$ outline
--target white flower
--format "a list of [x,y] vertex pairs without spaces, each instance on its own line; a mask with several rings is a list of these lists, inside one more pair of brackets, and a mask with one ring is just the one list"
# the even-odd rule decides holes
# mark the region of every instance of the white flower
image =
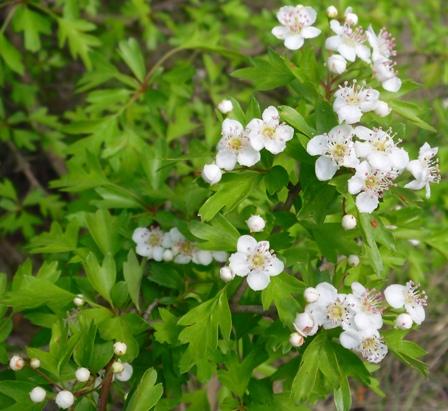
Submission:
[[349,255],[347,260],[349,265],[353,267],[355,267],[359,265],[360,263],[360,259],[358,255],[351,254],[353,255]]
[[393,185],[393,181],[396,176],[394,173],[385,173],[371,167],[367,161],[362,161],[356,169],[355,175],[348,180],[348,190],[351,194],[356,195],[356,204],[359,211],[365,213],[370,213],[376,209],[379,204],[379,200],[383,195],[385,191]]
[[265,148],[273,154],[278,154],[286,149],[286,143],[293,138],[294,129],[288,125],[280,122],[280,118],[277,108],[270,106],[262,112],[262,119],[252,119],[248,124],[246,130],[252,146],[255,150],[259,151]]
[[380,31],[377,36],[370,25],[366,32],[367,38],[369,43],[372,48],[372,58],[374,62],[378,60],[382,60],[384,59],[388,60],[396,55],[395,44],[395,40],[387,30],[383,28]]
[[420,288],[411,281],[408,281],[405,285],[393,284],[387,287],[384,292],[385,298],[390,306],[396,309],[404,308],[406,312],[410,315],[413,322],[419,325],[425,320],[425,312],[424,308],[427,304],[427,297],[425,293],[419,289]]
[[296,332],[295,333],[291,333],[289,339],[289,343],[294,347],[298,347],[304,344],[304,340],[303,336]]
[[213,261],[213,257],[211,252],[210,251],[195,249],[193,253],[192,260],[195,264],[204,265],[208,265]]
[[434,158],[438,151],[438,147],[431,148],[427,142],[420,149],[418,159],[410,161],[407,167],[415,179],[411,182],[405,185],[405,188],[415,190],[419,190],[425,187],[426,189],[426,197],[430,198],[430,183],[440,183],[440,173],[438,164],[438,160]]
[[352,294],[347,295],[347,299],[351,305],[354,312],[353,323],[358,330],[377,330],[381,328],[383,324],[382,313],[382,303],[383,301],[380,293],[375,290],[367,290],[363,285],[358,282],[354,282],[351,284]]
[[133,372],[133,367],[128,363],[123,363],[123,370],[115,375],[115,378],[120,381],[125,382],[129,380],[132,376]]
[[315,172],[318,179],[322,181],[331,179],[339,168],[343,166],[352,168],[357,166],[359,162],[356,156],[352,139],[353,135],[353,128],[348,125],[339,125],[330,130],[328,134],[324,134],[313,137],[307,144],[307,152],[311,155],[320,155],[315,164]]
[[357,221],[355,216],[351,214],[347,214],[343,216],[341,224],[345,231],[346,230],[353,230],[357,225]]
[[75,373],[75,375],[76,379],[80,382],[85,382],[89,380],[90,376],[90,371],[86,368],[82,367],[78,369],[77,369]]
[[412,327],[413,321],[411,316],[407,313],[402,313],[398,315],[395,321],[395,327],[401,329],[409,329]]
[[333,5],[331,5],[326,9],[327,15],[328,17],[333,19],[337,17],[338,13],[338,12],[337,8]]
[[266,224],[264,219],[261,216],[257,215],[252,215],[246,222],[247,225],[251,233],[252,232],[260,232],[264,230]]
[[327,282],[322,282],[316,286],[316,289],[319,294],[319,298],[315,302],[308,304],[305,308],[305,313],[309,314],[317,325],[322,325],[326,330],[340,326],[344,328],[348,327],[351,325],[353,318],[353,311],[350,303],[344,294],[338,294],[337,289]]
[[82,294],[78,294],[74,297],[73,302],[77,307],[79,307],[83,306],[85,302],[84,297]]
[[354,81],[350,86],[346,81],[344,86],[340,86],[339,90],[335,94],[335,100],[333,104],[333,110],[338,114],[339,123],[345,122],[348,124],[353,124],[359,122],[363,114],[364,113],[375,110],[378,104],[380,93],[376,90],[371,88],[360,86]]
[[167,242],[167,238],[165,238],[165,234],[159,229],[161,228],[155,227],[150,229],[139,227],[134,232],[132,238],[136,245],[136,253],[141,256],[158,261],[162,261],[164,249],[164,247],[168,245]]
[[381,117],[385,117],[390,114],[392,110],[386,102],[379,100],[381,101],[378,101],[376,106],[375,107],[374,112]]
[[337,74],[341,74],[345,72],[347,65],[345,58],[338,54],[333,54],[328,58],[327,65],[330,71],[331,72]]
[[305,337],[314,335],[317,332],[319,324],[313,317],[310,313],[305,312],[297,314],[293,324],[297,332],[301,335]]
[[345,19],[345,23],[349,25],[356,25],[358,22],[358,16],[352,11],[352,7],[347,7],[344,13]]
[[41,387],[37,386],[32,389],[29,394],[31,401],[35,403],[39,403],[44,401],[46,397],[46,391]]
[[171,244],[172,250],[174,257],[174,261],[179,264],[187,264],[191,262],[196,249],[193,243],[185,238],[180,232],[177,228],[172,228],[168,234]]
[[219,111],[224,114],[227,114],[233,110],[233,104],[231,100],[225,99],[224,99],[217,106]]
[[380,363],[387,353],[388,349],[384,343],[377,330],[365,330],[361,331],[354,329],[349,329],[341,333],[339,338],[342,346],[349,349],[359,352],[364,359],[370,362],[375,363]]
[[120,356],[122,356],[126,354],[127,348],[127,346],[124,342],[116,341],[113,346],[115,355]]
[[369,128],[362,126],[355,127],[355,136],[364,141],[355,143],[355,150],[358,157],[366,159],[372,167],[381,171],[386,172],[393,170],[400,172],[405,169],[409,162],[409,157],[407,152],[403,148],[399,148],[394,140],[394,136],[391,130],[386,131],[380,128],[369,129]]
[[229,261],[231,270],[237,275],[243,277],[247,276],[247,281],[250,288],[255,291],[263,290],[267,287],[270,281],[270,277],[278,275],[283,271],[284,265],[282,261],[277,258],[269,248],[269,241],[263,241],[257,242],[257,240],[251,236],[247,235],[243,235],[238,239],[237,248],[237,252],[231,255]]
[[218,262],[220,262],[222,263],[227,261],[228,257],[228,253],[224,251],[213,251],[212,254],[213,258]]
[[401,87],[402,82],[398,77],[395,68],[395,64],[393,61],[384,59],[377,59],[373,64],[373,72],[378,81],[382,83],[382,87],[386,90],[392,92],[397,92]]
[[31,368],[36,369],[40,367],[41,363],[39,359],[37,358],[33,358],[30,360],[30,364]]
[[220,270],[220,277],[224,282],[228,282],[232,280],[235,276],[234,272],[227,266],[223,266]]
[[55,400],[56,403],[59,408],[66,409],[70,408],[73,404],[75,400],[75,397],[70,391],[64,390],[62,391],[61,391],[56,395]]
[[354,29],[348,24],[341,25],[339,21],[331,19],[330,24],[331,29],[336,34],[326,39],[325,46],[328,50],[336,51],[346,59],[351,62],[355,61],[357,57],[358,57],[365,62],[370,62],[370,50],[364,43],[366,39],[366,35],[360,27]]
[[235,120],[227,119],[222,124],[222,136],[218,144],[218,152],[216,156],[216,164],[219,168],[224,169],[229,171],[234,169],[237,162],[241,165],[250,167],[260,160],[260,153],[251,146],[249,139],[245,134],[244,129],[241,123]]
[[305,289],[304,293],[304,297],[307,303],[312,303],[317,301],[319,297],[319,293],[317,289],[313,287],[309,287]]
[[13,355],[15,356],[12,356],[9,363],[9,367],[14,371],[18,371],[22,369],[24,367],[25,363],[24,359],[22,357],[18,355]]
[[115,374],[120,373],[124,370],[124,364],[120,361],[114,361],[112,364],[111,368],[113,373]]
[[212,185],[216,184],[221,180],[222,176],[222,171],[216,164],[212,163],[204,165],[202,172],[202,177],[204,181]]
[[313,8],[309,7],[305,7],[301,5],[294,6],[287,6],[281,7],[277,14],[277,18],[281,25],[277,26],[272,29],[272,34],[277,38],[284,41],[285,47],[291,50],[296,50],[302,47],[304,39],[315,38],[321,33],[320,29],[312,26],[316,20],[317,14]]

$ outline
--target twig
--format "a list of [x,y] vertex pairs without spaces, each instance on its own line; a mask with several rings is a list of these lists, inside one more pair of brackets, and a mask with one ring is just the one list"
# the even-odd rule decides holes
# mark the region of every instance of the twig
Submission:
[[232,310],[235,310],[239,306],[240,302],[241,299],[248,286],[247,281],[245,281],[244,278],[231,300],[231,304],[230,305]]
[[155,299],[147,308],[143,315],[143,319],[146,321],[148,321],[149,317],[154,309],[159,304],[159,300],[157,299]]
[[259,305],[241,305],[240,302],[241,299],[248,286],[247,281],[243,280],[236,292],[232,298],[230,304],[231,311],[235,313],[252,313],[257,314],[268,317],[274,319],[274,320],[278,318],[275,310],[264,311],[263,307]]
[[294,185],[291,183],[288,184],[288,190],[289,190],[287,198],[285,202],[281,204],[279,204],[273,209],[276,211],[289,211],[291,208],[296,198],[300,192],[301,188],[300,182],[298,182],[298,183]]
[[106,373],[102,383],[98,404],[98,411],[106,411],[108,400],[110,390],[113,378],[112,364],[115,361],[113,357],[110,362],[107,364],[106,369]]
[[62,386],[55,382],[49,377],[44,373],[41,371],[37,369],[33,369],[35,373],[36,373],[43,378],[50,384],[55,386],[56,387],[60,390],[64,390],[64,388]]

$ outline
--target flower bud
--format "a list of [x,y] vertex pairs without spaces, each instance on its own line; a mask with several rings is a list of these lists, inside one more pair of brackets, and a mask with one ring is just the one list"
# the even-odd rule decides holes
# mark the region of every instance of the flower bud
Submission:
[[44,401],[46,397],[46,392],[42,387],[36,386],[31,390],[29,394],[31,401],[35,403],[39,403]]
[[410,315],[406,313],[401,313],[403,314],[398,315],[395,321],[395,327],[401,329],[409,329],[412,327],[413,321]]
[[114,346],[114,351],[115,355],[120,356],[122,356],[126,354],[127,349],[127,345],[123,342],[115,342],[113,348]]
[[216,164],[212,163],[211,164],[207,164],[203,167],[202,176],[203,180],[211,185],[213,185],[217,183],[221,180],[222,176],[222,171]]
[[31,368],[36,369],[40,367],[41,363],[39,359],[37,358],[33,358],[30,360],[30,364]]
[[77,307],[79,307],[83,306],[85,302],[84,298],[82,294],[79,294],[74,297],[73,302]]
[[357,226],[357,222],[356,217],[350,214],[345,214],[342,219],[342,223],[341,223],[344,230],[352,230]]
[[112,367],[112,371],[114,374],[121,373],[124,369],[123,363],[120,361],[114,361],[112,364],[111,369]]
[[55,401],[58,407],[63,408],[61,409],[66,409],[70,408],[73,404],[75,399],[73,394],[69,391],[65,390],[59,392],[56,396]]
[[233,109],[233,104],[230,100],[226,99],[224,99],[217,105],[218,109],[221,113],[226,114],[232,111]]
[[251,233],[252,232],[260,232],[264,229],[266,224],[264,219],[261,216],[257,215],[252,215],[246,222],[247,225]]
[[224,251],[213,251],[212,254],[213,258],[218,262],[223,263],[227,261],[228,257],[228,253]]
[[379,100],[376,105],[374,112],[381,117],[384,117],[390,114],[391,110],[389,106],[386,102]]
[[25,363],[24,359],[21,356],[17,355],[12,356],[9,363],[9,367],[14,371],[18,371],[22,369],[24,367]]
[[123,370],[119,373],[116,374],[116,379],[123,382],[128,381],[132,376],[133,372],[133,368],[130,364],[126,363],[123,363]]
[[80,382],[85,382],[89,380],[90,376],[90,371],[86,368],[82,367],[78,369],[77,369],[75,373],[75,375],[76,379]]
[[317,301],[319,297],[319,293],[316,288],[312,287],[307,287],[304,292],[304,296],[305,300],[309,303],[312,303]]
[[345,72],[347,64],[346,60],[341,55],[337,54],[333,54],[328,58],[327,65],[328,69],[333,73],[337,74],[341,74]]
[[294,347],[299,347],[304,344],[304,340],[303,336],[296,332],[290,334],[289,343]]
[[353,267],[359,266],[360,260],[359,256],[355,255],[349,255],[348,258],[348,264]]
[[333,5],[330,5],[326,10],[327,16],[332,19],[337,17],[338,13],[338,12],[337,8]]
[[208,265],[213,261],[213,257],[211,252],[206,250],[197,250],[193,255],[193,262],[197,264],[204,265]]
[[356,25],[358,22],[358,17],[355,13],[349,12],[351,13],[346,13],[345,18],[345,23],[349,25]]
[[220,272],[220,277],[224,282],[228,282],[232,280],[235,276],[235,273],[227,266],[223,266],[225,267],[221,267]]
[[172,261],[174,257],[172,250],[168,249],[166,249],[163,253],[163,260],[166,262]]
[[304,336],[314,335],[317,331],[317,325],[311,316],[307,313],[301,313],[296,316],[294,323],[294,326],[297,332]]

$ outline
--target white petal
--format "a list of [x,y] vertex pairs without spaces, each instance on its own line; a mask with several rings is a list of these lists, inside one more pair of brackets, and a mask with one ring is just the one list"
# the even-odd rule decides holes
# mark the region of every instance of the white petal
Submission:
[[319,294],[319,297],[318,304],[323,305],[327,305],[331,302],[335,300],[337,296],[337,289],[331,284],[327,282],[322,282],[317,285],[316,288]]
[[237,161],[237,155],[234,153],[230,151],[226,150],[219,150],[216,156],[216,163],[218,167],[224,169],[228,171],[230,171],[234,169]]
[[301,9],[302,13],[303,13],[307,15],[308,24],[311,25],[316,21],[317,13],[315,9],[311,7],[307,6],[308,7],[304,7]]
[[330,26],[333,32],[334,32],[337,34],[341,34],[343,31],[344,30],[343,27],[338,20],[332,19],[330,22]]
[[358,107],[354,106],[345,105],[338,109],[337,111],[339,123],[341,123],[345,121],[347,124],[353,124],[359,122],[362,116],[362,112],[361,111]]
[[407,167],[408,171],[417,179],[421,179],[422,178],[424,173],[424,169],[421,162],[418,160],[413,160],[411,161],[410,161]]
[[297,34],[289,34],[285,39],[284,43],[285,47],[291,50],[296,50],[301,48],[304,42],[304,38],[301,35]]
[[401,81],[398,77],[394,77],[390,79],[385,81],[382,83],[382,87],[386,90],[392,92],[398,92],[401,87],[402,82]]
[[419,305],[414,305],[414,306],[406,304],[405,307],[406,310],[411,317],[415,324],[420,325],[425,319],[425,312],[423,306]]
[[370,49],[364,45],[361,44],[356,46],[356,53],[359,57],[359,58],[365,62],[369,62],[370,60]]
[[320,156],[317,160],[315,164],[315,169],[316,177],[321,181],[326,181],[331,179],[339,168],[338,166],[330,157]]
[[355,48],[351,47],[344,43],[341,43],[338,48],[337,51],[347,60],[351,62],[354,62],[356,58],[356,53]]
[[282,273],[284,269],[284,264],[280,259],[276,258],[275,258],[271,266],[268,267],[267,271],[268,275],[272,276],[276,276]]
[[231,119],[225,119],[222,124],[222,134],[225,136],[238,136],[242,134],[243,132],[243,127],[242,125],[239,121]]
[[268,285],[270,281],[270,277],[268,275],[260,273],[250,273],[247,278],[247,282],[250,288],[255,291],[259,291],[265,289]]
[[281,26],[277,26],[272,29],[272,33],[275,37],[279,39],[284,40],[288,33],[289,33],[289,29],[287,27]]
[[405,303],[405,297],[406,287],[402,285],[398,284],[393,284],[389,286],[384,290],[384,295],[387,302],[390,306],[397,309],[403,307]]
[[349,349],[353,349],[359,346],[360,342],[360,339],[357,334],[353,332],[344,331],[340,334],[339,338],[341,345],[345,348]]
[[357,194],[363,189],[364,185],[364,180],[356,176],[352,176],[348,181],[348,190],[350,194]]
[[362,158],[366,158],[372,151],[373,149],[372,145],[368,142],[362,142],[356,141],[354,145],[355,151],[357,156]]
[[370,129],[364,126],[356,126],[354,130],[355,135],[359,138],[366,141],[370,141],[372,139],[374,132]]
[[269,106],[263,111],[262,116],[263,121],[270,124],[277,125],[278,125],[280,117],[277,109],[273,106]]
[[215,251],[211,253],[213,257],[217,262],[219,262],[223,263],[227,261],[228,257],[228,253],[224,251]]
[[136,247],[136,253],[141,256],[149,258],[153,257],[152,256],[152,247],[145,243],[138,243]]
[[174,261],[175,263],[180,264],[187,264],[191,262],[191,257],[187,255],[182,254],[178,254],[175,258]]
[[265,145],[265,139],[261,133],[253,132],[252,131],[249,135],[250,143],[254,150],[259,151],[263,149]]
[[153,254],[152,256],[155,261],[162,261],[163,257],[164,250],[162,247],[158,246],[157,246],[153,248],[152,254]]
[[252,253],[256,248],[258,244],[257,240],[253,237],[249,235],[243,235],[239,237],[237,244],[237,248],[238,252],[245,253]]
[[422,180],[414,180],[409,183],[407,183],[404,187],[408,189],[415,190],[420,190],[425,187],[426,183],[426,181]]
[[360,297],[361,296],[367,291],[365,287],[360,283],[358,282],[354,282],[351,284],[351,288],[353,293],[356,297]]
[[148,239],[150,235],[150,231],[147,228],[139,227],[135,229],[132,236],[132,240],[136,243],[140,243],[144,242]]
[[258,151],[251,147],[245,147],[239,152],[237,157],[238,161],[239,164],[245,166],[249,167],[254,165],[255,164],[259,161],[261,157],[259,151]]
[[322,134],[324,135],[318,135],[314,137],[310,140],[308,141],[306,151],[307,149],[308,154],[313,155],[321,155],[325,153],[328,149],[329,144],[327,135]]
[[332,36],[326,39],[325,45],[326,49],[334,51],[337,51],[341,43],[341,39],[340,37],[336,35],[337,36]]
[[356,198],[356,204],[359,211],[363,213],[370,213],[372,212],[378,207],[379,201],[377,196],[366,192],[361,192]]
[[236,275],[241,276],[245,276],[249,273],[250,269],[249,265],[247,261],[247,257],[244,253],[238,252],[233,254],[232,254],[229,259],[229,265],[231,269]]
[[286,147],[286,145],[283,141],[274,139],[267,139],[265,142],[265,148],[270,152],[273,154],[278,154],[283,151]]
[[275,139],[277,139],[286,142],[292,139],[294,134],[294,129],[290,126],[285,124],[281,124],[276,128],[275,135]]
[[314,38],[318,36],[321,32],[321,30],[315,27],[310,26],[308,27],[304,27],[301,32],[301,35],[306,39]]
[[382,171],[386,172],[390,170],[392,165],[390,158],[385,152],[374,151],[370,153],[369,153],[367,157],[368,160],[372,167],[381,171]]
[[406,168],[409,162],[409,156],[406,150],[402,148],[396,148],[391,151],[390,156],[391,161],[394,168],[400,170],[402,170]]

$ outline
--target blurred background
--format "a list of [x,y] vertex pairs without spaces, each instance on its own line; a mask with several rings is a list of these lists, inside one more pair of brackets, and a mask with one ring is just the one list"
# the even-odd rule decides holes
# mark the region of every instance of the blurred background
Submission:
[[[11,11],[20,1],[2,1],[0,5],[1,34],[22,54],[23,63],[15,68],[21,75],[17,77],[0,64],[0,270],[11,275],[20,263],[29,258],[28,247],[36,235],[48,229],[51,221],[59,221],[70,206],[69,194],[55,190],[50,182],[64,176],[75,136],[64,126],[83,101],[86,88],[85,67],[95,63],[96,53],[88,57],[82,48],[74,59],[67,47],[61,47],[46,18],[36,21],[37,38],[22,39],[23,27],[13,19]],[[48,11],[65,12],[71,8],[80,8],[83,19],[92,23],[101,39],[101,52],[108,57],[116,53],[117,42],[131,34],[146,45],[148,61],[154,62],[169,49],[182,43],[197,30],[206,32],[211,42],[217,41],[248,56],[256,56],[265,52],[267,46],[279,48],[279,42],[269,33],[275,22],[275,11],[283,5],[296,3],[270,0],[210,0],[116,1],[80,0],[75,2],[49,1],[34,1],[35,7],[44,17]],[[448,185],[443,178],[426,205],[427,227],[437,225],[441,234],[436,238],[425,238],[425,228],[409,222],[409,258],[399,272],[393,273],[398,279],[414,278],[423,283],[429,294],[429,317],[420,330],[411,336],[429,351],[425,358],[431,371],[428,378],[421,377],[415,370],[407,369],[391,356],[385,360],[378,377],[386,394],[383,399],[358,387],[354,391],[354,409],[369,411],[439,411],[448,410],[448,316],[447,312],[448,268],[445,263],[448,256]],[[377,31],[385,25],[396,38],[398,71],[419,85],[404,98],[417,101],[423,119],[437,130],[436,134],[406,124],[407,140],[416,142],[415,147],[426,141],[440,147],[441,175],[448,175],[448,0],[357,0],[328,3],[310,0],[304,4],[319,8],[319,26],[327,31],[326,8],[332,3],[341,12],[350,5],[359,16],[361,25],[367,27],[370,23]],[[239,80],[229,76],[235,67],[224,61],[213,71],[207,57],[198,57],[194,66],[187,64],[181,67],[187,79],[201,80],[208,69],[210,82],[203,85],[209,93],[202,98],[216,102],[220,95],[230,95],[245,102],[253,91]],[[333,410],[332,399],[318,405],[315,410]],[[98,44],[85,31],[83,39],[93,50]],[[414,247],[424,249],[429,244],[436,252],[412,254]],[[26,339],[27,329],[23,328],[23,335],[14,335],[16,339]],[[101,80],[89,77],[90,84]],[[182,89],[172,91],[182,96]],[[191,127],[187,121],[182,127]]]

